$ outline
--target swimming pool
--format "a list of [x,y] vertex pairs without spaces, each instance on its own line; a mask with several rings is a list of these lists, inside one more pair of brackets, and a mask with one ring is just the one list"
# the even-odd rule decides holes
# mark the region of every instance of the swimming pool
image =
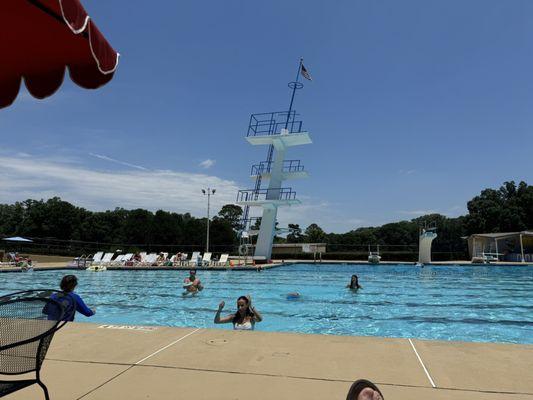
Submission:
[[[294,264],[261,272],[217,271],[199,271],[198,275],[206,288],[196,297],[182,297],[181,281],[188,275],[186,271],[109,271],[97,273],[84,271],[43,271],[27,273],[0,273],[0,293],[4,294],[20,290],[57,287],[60,279],[65,273],[76,273],[80,282],[77,291],[91,307],[97,307],[97,314],[89,319],[78,314],[77,321],[116,324],[186,326],[231,329],[231,325],[213,325],[213,318],[219,302],[224,299],[226,306],[223,313],[234,311],[236,298],[240,295],[251,294],[256,308],[262,312],[264,321],[257,325],[258,330],[327,334],[375,336],[492,342],[533,343],[533,266],[428,266],[424,268],[402,265],[332,265]],[[352,274],[358,274],[363,289],[355,293],[345,288]],[[302,295],[299,300],[287,300],[286,294],[296,291]]]

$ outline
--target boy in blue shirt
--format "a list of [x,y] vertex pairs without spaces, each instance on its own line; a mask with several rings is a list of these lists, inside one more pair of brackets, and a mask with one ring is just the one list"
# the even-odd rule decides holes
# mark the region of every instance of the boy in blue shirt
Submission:
[[[60,285],[62,292],[52,294],[50,298],[62,304],[65,310],[62,320],[65,321],[73,321],[76,311],[77,311],[88,317],[95,315],[95,310],[88,307],[84,302],[81,297],[73,292],[78,283],[76,275],[67,275],[62,278]],[[54,311],[50,310],[48,313],[46,309],[42,312],[48,314],[48,320],[54,320],[58,319],[57,314],[54,318]]]

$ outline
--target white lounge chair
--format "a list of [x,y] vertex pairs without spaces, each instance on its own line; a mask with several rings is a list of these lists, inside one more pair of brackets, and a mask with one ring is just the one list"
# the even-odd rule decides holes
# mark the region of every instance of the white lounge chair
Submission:
[[190,259],[188,263],[190,265],[197,266],[198,262],[198,257],[200,256],[200,252],[193,252]]
[[220,258],[216,264],[217,265],[221,266],[225,266],[228,262],[229,256],[229,254],[222,254],[220,257]]
[[11,252],[5,254],[6,260],[5,262],[1,263],[0,264],[0,265],[9,267],[14,266],[16,265],[15,258],[15,253]]
[[16,263],[12,261],[6,261],[4,262],[0,262],[0,267],[15,267],[16,265]]
[[134,266],[142,266],[144,264],[147,254],[146,252],[139,252],[140,260],[134,260],[133,263]]
[[208,252],[205,252],[202,259],[202,266],[209,266],[211,263],[211,259],[212,253]]
[[126,264],[124,263],[131,261],[133,257],[133,253],[128,253],[126,254],[125,254],[122,260],[122,264]]
[[153,253],[149,253],[151,254],[147,254],[142,263],[143,265],[148,266],[152,266],[152,264],[156,263],[158,255],[159,254]]
[[93,262],[93,265],[105,265],[110,264],[114,253],[105,253],[101,260],[98,262]]
[[103,252],[96,252],[92,257],[92,262],[95,263],[99,263],[101,260],[104,254]]
[[126,255],[121,255],[123,254],[119,255],[116,258],[110,262],[110,264],[117,265],[121,265],[124,257]]

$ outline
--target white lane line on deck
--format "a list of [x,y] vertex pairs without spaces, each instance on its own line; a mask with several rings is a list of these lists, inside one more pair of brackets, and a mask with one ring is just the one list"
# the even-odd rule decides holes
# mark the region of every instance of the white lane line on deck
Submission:
[[156,351],[142,359],[133,364],[133,365],[137,365],[143,362],[162,351],[193,334],[200,330],[202,328],[198,328],[169,344]]
[[426,367],[423,362],[416,349],[411,339],[410,338],[408,339],[421,365],[433,388],[436,388],[436,386]]

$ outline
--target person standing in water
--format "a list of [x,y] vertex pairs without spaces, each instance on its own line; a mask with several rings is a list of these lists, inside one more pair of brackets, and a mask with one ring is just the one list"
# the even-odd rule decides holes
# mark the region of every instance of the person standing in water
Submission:
[[214,319],[214,324],[233,323],[233,330],[254,330],[256,322],[262,322],[262,315],[252,306],[251,296],[240,296],[237,301],[237,312],[221,318],[220,314],[225,305],[224,300],[220,303]]
[[353,274],[355,275],[352,275],[350,283],[347,286],[348,289],[355,290],[362,289],[362,286],[360,285],[359,284],[357,275]]
[[183,288],[187,290],[184,294],[192,293],[196,293],[199,291],[203,290],[203,285],[202,285],[200,280],[196,276],[196,271],[195,269],[191,269],[189,273],[189,277],[185,278],[184,280],[184,284]]

